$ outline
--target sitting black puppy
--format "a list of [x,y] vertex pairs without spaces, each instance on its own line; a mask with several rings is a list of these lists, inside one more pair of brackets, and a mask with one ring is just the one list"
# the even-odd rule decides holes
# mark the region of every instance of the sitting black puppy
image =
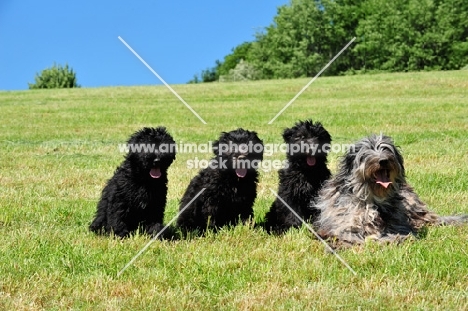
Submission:
[[[320,122],[315,123],[311,120],[297,122],[294,127],[285,129],[283,133],[283,138],[288,147],[286,168],[279,170],[279,185],[278,196],[288,204],[302,219],[313,222],[318,215],[318,211],[310,206],[310,201],[316,196],[324,181],[328,179],[331,174],[327,166],[327,155],[330,147],[331,137]],[[265,226],[268,231],[273,231],[277,233],[283,232],[291,227],[298,227],[302,225],[302,221],[286,206],[277,198],[276,198],[265,218]]]
[[163,220],[166,202],[167,188],[167,170],[175,158],[175,142],[163,126],[156,128],[143,128],[132,135],[128,141],[129,151],[123,162],[117,169],[103,190],[101,198],[98,204],[94,220],[88,229],[99,234],[107,234],[112,233],[120,237],[125,237],[139,228],[151,235],[157,234],[163,227]]
[[[209,166],[201,171],[191,181],[180,203],[180,214],[177,220],[178,226],[186,231],[198,230],[202,232],[206,229],[216,229],[225,225],[236,225],[239,221],[246,221],[253,216],[253,206],[256,196],[256,188],[258,180],[258,174],[257,170],[263,157],[263,143],[254,131],[248,131],[240,128],[227,133],[223,132],[218,141],[214,142],[213,147],[216,157],[211,160]],[[190,205],[189,203],[202,189],[206,189]]]

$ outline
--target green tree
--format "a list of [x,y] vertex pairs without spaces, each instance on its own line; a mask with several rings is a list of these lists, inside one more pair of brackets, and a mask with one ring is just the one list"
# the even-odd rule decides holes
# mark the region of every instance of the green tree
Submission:
[[437,0],[438,6],[434,16],[437,23],[437,28],[440,34],[442,44],[441,45],[441,54],[445,55],[443,64],[441,64],[443,69],[459,69],[467,65],[468,65],[468,2],[464,0]]
[[242,61],[249,61],[249,55],[252,44],[252,42],[245,42],[232,49],[232,53],[225,56],[223,61],[218,68],[218,72],[219,76],[229,74],[230,70],[235,69],[238,64]]
[[192,79],[187,82],[189,84],[194,84],[201,83],[201,80],[199,78],[197,74],[195,74]]
[[40,74],[36,74],[35,83],[28,83],[29,89],[39,89],[48,88],[46,89],[55,88],[75,88],[81,86],[77,84],[77,80],[75,72],[66,64],[64,68],[63,66],[54,64],[51,68],[44,69]]
[[362,40],[356,45],[355,50],[362,57],[362,62],[366,69],[392,71],[432,70],[436,69],[458,69],[468,62],[468,45],[467,41],[468,29],[468,5],[466,1],[452,0],[443,1],[439,0],[397,0],[393,1],[377,0],[367,0],[362,8],[365,13],[365,18],[360,20],[356,32]]
[[198,74],[195,74],[192,80],[188,81],[189,84],[198,83],[202,83],[218,81],[219,77],[219,69],[222,63],[218,60],[216,60],[216,64],[214,67],[208,68],[202,71],[199,78]]
[[[339,1],[325,0],[321,1],[301,0],[291,0],[290,4],[278,8],[278,12],[274,19],[273,24],[266,28],[264,33],[257,34],[256,40],[252,45],[250,62],[262,72],[263,78],[295,78],[315,75],[352,37],[353,30],[344,27],[351,23],[343,23],[340,19],[345,13],[340,10]],[[342,64],[350,63],[346,56],[343,56],[327,70],[326,74],[338,74],[341,70]]]
[[[279,7],[272,24],[256,35],[254,42],[245,42],[238,46],[213,68],[202,72],[202,81],[210,81],[221,76],[226,80],[239,79],[245,75],[263,79],[309,77],[315,75],[330,59],[334,57],[351,38],[356,37],[354,44],[347,50],[325,71],[323,75],[335,75],[358,71],[403,71],[426,70],[450,70],[462,68],[468,64],[468,1],[464,0],[290,0],[290,4]],[[235,69],[242,59],[247,63]]]
[[230,71],[234,69],[241,61],[248,59],[250,49],[252,42],[245,42],[232,49],[232,53],[225,56],[223,61],[216,60],[214,67],[208,68],[201,71],[200,77],[196,74],[193,79],[187,83],[194,83],[209,82],[218,81],[221,75],[226,76],[230,74]]
[[[382,0],[367,0],[363,8],[367,17],[361,20],[357,28],[357,34],[363,40],[356,45],[355,51],[359,51],[361,55],[365,55],[364,65],[366,69],[374,70],[399,71],[416,70],[432,63],[432,52],[423,50],[424,44],[429,44],[428,39],[430,39],[430,22],[433,17],[434,8],[431,0],[423,0],[413,4],[411,1],[405,0],[386,1]],[[422,64],[424,60],[427,64]]]

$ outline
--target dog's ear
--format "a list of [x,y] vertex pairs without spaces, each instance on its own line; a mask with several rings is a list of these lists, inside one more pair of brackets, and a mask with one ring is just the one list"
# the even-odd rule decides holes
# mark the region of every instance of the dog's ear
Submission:
[[399,164],[400,164],[401,168],[401,172],[403,177],[405,177],[405,173],[404,162],[403,156],[402,156],[400,148],[398,146],[394,146],[395,157]]
[[356,153],[350,149],[347,154],[346,153],[344,160],[345,158],[346,167],[347,167],[351,170],[353,169],[355,158],[356,160]]
[[213,152],[216,156],[221,156],[223,152],[224,149],[226,149],[225,146],[221,146],[221,148],[220,149],[220,144],[226,144],[227,141],[229,141],[229,137],[228,139],[229,133],[225,132],[221,132],[219,139],[214,141],[212,146]]
[[258,136],[257,132],[253,131],[250,131],[249,134],[249,141],[252,141],[252,144],[259,144],[263,146],[263,142]]
[[129,144],[134,144],[138,141],[138,137],[143,134],[141,133],[146,129],[144,128],[142,129],[141,129],[133,133],[129,138],[127,142]]
[[350,145],[346,153],[342,158],[341,162],[340,163],[341,168],[339,171],[344,173],[345,175],[349,176],[352,172],[354,169],[354,163],[356,159],[356,155],[358,154],[361,147],[362,147],[359,143],[355,143],[355,144]]
[[287,128],[283,131],[283,135],[284,142],[288,143],[289,142],[293,139],[292,138],[296,131],[294,128]]
[[249,139],[252,143],[252,149],[254,149],[250,152],[257,154],[258,155],[258,159],[261,161],[263,160],[264,146],[263,142],[258,136],[256,132],[252,131],[251,133],[250,131],[250,137]]
[[219,140],[217,140],[213,142],[212,149],[213,153],[217,156],[219,155],[219,144],[220,144]]
[[174,139],[166,129],[167,128],[161,127],[158,128],[161,138],[161,139],[160,143],[169,145],[172,150],[176,151],[177,147],[177,145]]
[[308,131],[314,133],[317,137],[321,144],[330,144],[332,140],[331,136],[329,133],[320,122],[315,122],[314,124],[312,120],[308,120],[304,123],[308,126]]
[[322,126],[319,136],[319,141],[323,144],[331,144],[332,140],[332,138],[328,131],[326,131]]
[[346,180],[352,175],[354,164],[355,155],[354,154],[346,153],[346,154],[342,156],[340,161],[338,165],[338,170],[336,174],[333,179],[336,180],[334,181],[340,185],[337,186],[341,187]]

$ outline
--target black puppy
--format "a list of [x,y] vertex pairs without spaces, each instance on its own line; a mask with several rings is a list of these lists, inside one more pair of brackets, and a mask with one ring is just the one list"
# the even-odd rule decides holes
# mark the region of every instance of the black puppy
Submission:
[[101,234],[113,233],[120,237],[125,237],[140,227],[142,231],[152,235],[158,233],[162,228],[167,192],[167,170],[175,158],[175,142],[163,126],[156,128],[143,128],[132,135],[128,141],[129,151],[123,162],[117,169],[103,190],[94,220],[89,227],[91,231]]
[[[214,142],[213,149],[216,157],[211,160],[208,167],[200,171],[198,175],[192,179],[180,203],[180,214],[177,220],[177,225],[186,231],[198,230],[202,233],[206,228],[215,229],[225,225],[236,225],[239,220],[246,221],[253,216],[253,206],[256,195],[256,189],[258,178],[257,169],[263,157],[263,143],[254,131],[248,131],[240,128],[227,133],[223,132],[218,141]],[[204,188],[204,192],[193,202],[189,206],[188,203]]]
[[[287,145],[287,160],[286,167],[279,171],[279,185],[278,196],[283,200],[303,219],[307,221],[314,221],[318,215],[318,211],[310,206],[310,202],[312,198],[316,197],[318,192],[321,187],[323,182],[329,178],[331,174],[327,166],[327,156],[330,146],[331,140],[331,136],[319,122],[313,123],[313,120],[299,121],[291,128],[284,129],[283,136],[284,140]],[[279,233],[293,227],[301,227],[302,221],[293,214],[289,208],[276,198],[265,218],[265,226],[268,231],[273,231]]]

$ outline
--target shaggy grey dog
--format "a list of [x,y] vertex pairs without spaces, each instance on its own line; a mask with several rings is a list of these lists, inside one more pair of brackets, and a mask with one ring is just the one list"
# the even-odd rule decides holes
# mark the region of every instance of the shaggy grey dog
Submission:
[[425,224],[454,224],[468,221],[468,215],[442,217],[430,211],[406,181],[403,158],[390,137],[381,135],[372,135],[357,142],[342,159],[338,169],[338,173],[326,182],[320,192],[317,201],[310,203],[322,212],[316,222],[317,233],[324,238],[331,239],[335,246],[344,246],[364,243],[366,239],[370,239],[385,242],[398,242],[416,234]]

